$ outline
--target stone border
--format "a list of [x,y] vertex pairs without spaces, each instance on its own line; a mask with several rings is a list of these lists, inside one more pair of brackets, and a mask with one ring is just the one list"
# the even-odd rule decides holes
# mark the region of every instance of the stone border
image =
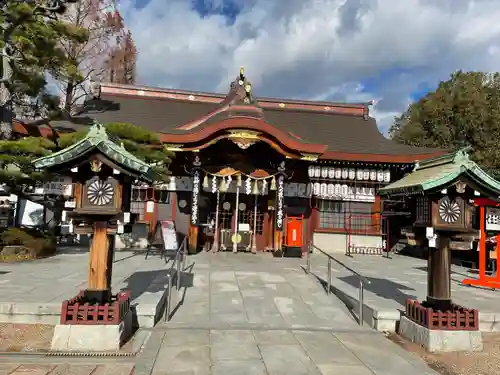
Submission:
[[[41,324],[56,325],[60,323],[60,319],[62,299],[60,303],[15,302],[0,302],[0,323]],[[151,328],[159,321],[165,310],[167,298],[167,288],[160,292],[148,293],[149,289],[157,290],[158,286],[157,283],[164,283],[163,275],[158,275],[143,293],[143,294],[130,303],[134,310],[137,318],[136,324],[141,328]],[[65,298],[72,298],[70,296]]]

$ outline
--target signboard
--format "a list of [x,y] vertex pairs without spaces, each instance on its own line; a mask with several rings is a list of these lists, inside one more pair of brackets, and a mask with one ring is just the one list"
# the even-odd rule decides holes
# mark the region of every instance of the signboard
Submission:
[[177,250],[179,246],[178,244],[175,223],[173,220],[162,220],[157,222],[154,236],[151,245],[163,246],[164,250]]
[[500,232],[500,208],[494,207],[485,207],[485,230],[487,231],[491,231]]
[[277,179],[277,187],[276,210],[276,230],[279,231],[283,231],[284,211],[283,212],[284,204],[284,177],[283,175],[279,175]]
[[55,195],[72,196],[72,190],[73,186],[71,177],[59,177],[50,182],[45,183],[43,186],[35,188],[35,194],[40,195]]

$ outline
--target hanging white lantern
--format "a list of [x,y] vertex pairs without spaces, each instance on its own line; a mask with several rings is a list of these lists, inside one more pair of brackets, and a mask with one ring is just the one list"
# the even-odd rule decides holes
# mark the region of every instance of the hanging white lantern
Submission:
[[344,179],[348,179],[349,173],[348,169],[347,168],[343,168],[342,171],[342,173],[341,178]]
[[369,180],[370,178],[370,170],[366,169],[363,169],[363,178],[361,179],[365,180]]
[[318,196],[320,193],[320,183],[317,182],[313,184],[313,195]]
[[363,180],[363,170],[361,169],[357,169],[356,172],[356,180]]
[[355,200],[361,200],[362,191],[361,187],[356,187],[355,192]]
[[341,195],[343,199],[347,198],[348,194],[348,187],[345,183],[344,185],[342,185],[341,191]]
[[315,169],[313,165],[309,165],[308,170],[308,174],[309,178],[313,178],[315,173]]
[[341,179],[342,174],[342,170],[339,168],[335,168],[335,179]]
[[370,170],[370,180],[372,181],[376,181],[377,179],[377,174],[376,170]]
[[308,183],[306,186],[306,197],[310,197],[312,195],[313,189],[312,185],[313,185],[312,183]]
[[366,187],[362,187],[361,189],[360,196],[360,200],[365,201],[369,200],[368,199],[367,194],[367,189]]
[[330,178],[334,178],[335,176],[335,169],[331,168],[328,168],[328,170],[327,177]]
[[326,178],[324,179],[328,178],[328,167],[322,167],[321,170],[321,178]]
[[321,174],[321,168],[318,166],[316,166],[314,172],[315,172],[314,175],[315,178],[320,178]]
[[384,182],[390,182],[391,177],[391,173],[390,170],[385,170],[384,173]]
[[353,200],[355,196],[355,191],[353,187],[351,186],[349,186],[348,189],[348,198],[349,200]]
[[329,185],[328,183],[327,190],[327,196],[330,197],[334,196],[335,190],[334,184],[330,183]]
[[299,183],[298,186],[297,196],[300,197],[307,197],[307,184],[301,183]]
[[350,180],[354,180],[356,176],[356,172],[355,169],[351,169],[353,168],[349,169],[348,176],[348,177]]
[[377,173],[377,181],[379,182],[383,182],[384,180],[384,174],[383,170],[378,170]]
[[322,197],[326,197],[327,195],[327,185],[326,183],[322,183],[320,186],[320,196]]
[[335,184],[334,189],[334,194],[336,198],[340,198],[341,196],[341,185],[339,184]]
[[252,191],[252,188],[251,179],[249,176],[245,182],[245,193],[248,195],[250,195]]

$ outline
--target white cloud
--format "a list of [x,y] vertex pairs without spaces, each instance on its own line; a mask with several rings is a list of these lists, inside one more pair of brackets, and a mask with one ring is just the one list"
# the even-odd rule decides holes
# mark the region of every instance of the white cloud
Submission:
[[[200,16],[192,7],[192,2],[187,0],[152,0],[141,9],[134,9],[134,0],[122,0],[120,6],[139,48],[138,68],[140,84],[188,89],[225,91],[242,64],[245,68],[257,95],[317,99],[378,101],[374,113],[379,120],[379,126],[385,130],[394,115],[405,109],[411,93],[421,85],[435,85],[456,69],[498,71],[498,51],[500,47],[500,0],[274,0],[232,0],[243,7],[233,24],[221,15]],[[220,9],[225,0],[212,0],[211,9]],[[377,84],[363,87],[363,82],[377,77]]]

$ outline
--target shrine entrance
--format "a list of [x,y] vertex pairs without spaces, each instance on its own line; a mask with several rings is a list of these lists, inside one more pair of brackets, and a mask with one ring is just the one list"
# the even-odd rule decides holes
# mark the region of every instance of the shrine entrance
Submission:
[[243,147],[230,140],[221,140],[198,154],[203,166],[203,176],[198,199],[199,217],[199,248],[205,251],[245,251],[249,252],[266,251],[274,249],[275,213],[275,208],[279,175],[283,173],[284,157],[265,143],[257,143]]
[[[268,209],[269,196],[264,196],[240,194],[238,198],[235,193],[229,192],[219,192],[219,203],[217,206],[217,198],[212,196],[217,194],[204,192],[203,195],[211,195],[210,203],[206,209],[206,223],[202,224],[204,241],[203,248],[206,250],[214,250],[213,245],[215,238],[215,230],[218,229],[220,237],[219,250],[224,251],[233,251],[233,236],[237,232],[241,238],[239,240],[237,246],[238,251],[252,251],[253,237],[255,231],[255,251],[262,251],[267,249],[266,237],[271,238],[272,226],[272,211]],[[238,210],[237,219],[236,224],[236,209]]]

